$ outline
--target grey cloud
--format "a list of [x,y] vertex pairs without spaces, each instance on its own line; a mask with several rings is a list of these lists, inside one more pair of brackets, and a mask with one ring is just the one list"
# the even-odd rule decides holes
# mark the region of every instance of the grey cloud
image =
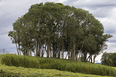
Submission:
[[116,52],[116,43],[107,42],[108,48],[106,51],[109,52],[113,52],[111,53]]
[[16,53],[16,48],[15,44],[12,44],[12,42],[10,38],[11,37],[9,37],[6,35],[1,35],[0,38],[1,39],[0,42],[0,48],[4,48],[9,52]]
[[91,13],[96,17],[103,17],[101,18],[108,16],[111,9],[114,9],[112,8],[116,7],[116,3],[115,5],[116,1],[112,0],[114,1],[108,0],[103,0],[105,1],[101,0],[67,0],[62,3],[67,4],[68,4],[72,6],[76,6],[74,7],[79,8],[85,9],[85,8],[89,9],[87,10],[90,11],[90,13]]
[[107,29],[109,30],[106,30],[103,32],[111,34],[116,33],[116,31],[111,29]]
[[[108,42],[112,43],[116,43],[116,29],[115,31],[116,27],[111,26],[114,28],[110,28],[110,26],[106,29],[105,30],[105,34],[110,34],[114,37],[112,37],[108,39],[109,41]],[[109,29],[108,30],[108,28],[109,28]]]
[[114,37],[109,38],[108,41],[109,39],[108,43],[112,43],[115,44],[116,42],[116,31],[112,33],[109,33]]
[[0,42],[0,48],[7,48],[14,47],[14,44],[11,43],[13,42],[9,39],[11,38],[9,37],[5,34],[3,35],[1,35],[0,38],[1,39]]
[[110,15],[110,10],[112,9],[108,8],[106,10],[106,7],[102,7],[104,8],[97,8],[91,11],[94,16],[98,18],[102,18],[106,17]]
[[116,39],[109,39],[108,43],[109,42],[112,43],[116,43]]
[[8,32],[12,30],[12,28],[13,30],[12,25],[15,21],[16,19],[17,21],[18,17],[20,17],[26,13],[32,4],[41,3],[39,1],[41,0],[36,0],[32,1],[26,0],[22,1],[24,0],[2,0],[0,3],[0,48],[4,48],[9,51],[11,52],[15,52],[16,54],[16,47],[13,43],[12,45],[12,41],[11,41],[9,36],[8,38]]
[[112,0],[114,1],[108,0],[95,0],[97,1],[91,0],[92,1],[84,0],[83,1],[81,0],[77,2],[74,3],[78,4],[80,4],[78,5],[83,7],[84,6],[95,9],[96,8],[101,7],[99,8],[106,7],[112,7],[116,6],[115,2],[116,4],[116,1]]
[[[114,34],[112,35],[116,36],[115,34],[116,32],[116,28],[115,24],[116,26],[115,22],[107,22],[109,23],[105,22],[102,22],[104,27],[104,31],[105,33]],[[108,21],[113,21],[109,19],[110,20],[105,20]]]

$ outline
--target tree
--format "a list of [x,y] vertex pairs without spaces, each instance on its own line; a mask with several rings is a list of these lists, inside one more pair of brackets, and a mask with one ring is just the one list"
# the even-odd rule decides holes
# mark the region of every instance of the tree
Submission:
[[[102,24],[91,14],[87,11],[82,9],[77,9],[77,8],[66,5],[64,5],[60,3],[46,2],[44,5],[43,3],[32,5],[27,13],[20,18],[19,17],[13,25],[13,29],[15,30],[9,32],[9,36],[14,39],[13,40],[16,45],[18,45],[19,50],[21,50],[22,51],[24,55],[29,55],[29,52],[32,51],[36,50],[36,56],[42,56],[43,58],[44,53],[40,51],[43,45],[44,47],[45,45],[47,58],[51,57],[56,58],[64,58],[64,52],[67,52],[68,59],[71,60],[77,60],[79,52],[82,55],[79,57],[82,57],[84,62],[90,60],[91,62],[95,62],[95,59],[98,54],[104,49],[105,43],[106,42],[108,38],[112,37],[113,36],[106,34],[104,36],[104,29]],[[87,57],[87,54],[89,54],[89,57]],[[94,57],[92,60],[92,56]]]
[[17,46],[18,40],[16,32],[12,31],[9,31],[8,37],[9,36],[10,36],[13,44],[16,44],[16,47],[18,55],[20,54]]
[[104,65],[112,66],[115,67],[116,65],[116,53],[110,53],[104,52],[101,59],[101,63]]

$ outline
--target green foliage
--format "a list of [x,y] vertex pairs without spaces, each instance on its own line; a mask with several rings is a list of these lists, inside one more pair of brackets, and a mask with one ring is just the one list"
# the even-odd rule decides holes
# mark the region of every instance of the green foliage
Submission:
[[104,65],[106,65],[116,67],[116,53],[109,53],[105,52],[105,54],[104,52],[101,59],[101,63]]
[[[87,11],[82,9],[78,9],[74,7],[66,5],[61,4],[63,3],[46,2],[45,4],[41,3],[39,4],[35,4],[30,7],[28,12],[21,17],[16,20],[17,21],[13,23],[13,31],[9,31],[8,37],[9,35],[11,39],[14,44],[16,44],[18,54],[21,54],[18,52],[22,51],[23,55],[32,55],[28,52],[31,52],[35,50],[36,48],[36,56],[41,56],[39,55],[43,52],[40,51],[41,47],[42,46],[46,45],[47,48],[46,53],[47,51],[47,56],[49,59],[49,55],[54,56],[52,57],[56,58],[56,52],[59,52],[58,59],[61,56],[59,51],[62,51],[63,54],[66,51],[72,54],[71,55],[67,57],[72,60],[76,60],[76,56],[78,54],[78,50],[80,50],[84,56],[83,61],[87,61],[87,54],[90,54],[90,56],[95,56],[94,58],[99,54],[101,50],[105,50],[103,49],[104,45],[104,42],[107,41],[108,38],[113,37],[109,34],[110,35],[106,34],[104,36],[104,28],[102,24],[91,14]],[[54,49],[53,50],[53,54],[54,55],[50,54],[50,48]]]
[[45,77],[45,75],[40,73],[39,72],[34,70],[35,69],[28,69],[30,68],[26,69],[28,68],[17,67],[9,66],[10,67],[3,65],[0,64],[0,77]]
[[[31,68],[17,67],[11,66],[1,65],[0,63],[0,77],[103,77],[105,76],[96,75],[84,74],[80,73],[76,73],[65,71],[61,71],[53,69],[35,69]],[[104,77],[108,77],[110,76],[106,76]]]
[[38,63],[37,59],[32,58],[28,56],[19,56],[12,54],[8,55],[10,54],[7,54],[2,58],[1,63],[4,64],[4,63],[9,66],[15,66],[19,67],[19,66],[31,68],[39,68],[39,61]]
[[[34,68],[47,69],[55,69],[63,71],[68,71],[78,73],[76,72],[87,74],[103,75],[106,76],[104,75],[111,76],[116,76],[115,70],[116,72],[116,70],[110,67],[96,64],[94,64],[86,62],[80,62],[65,60],[56,59],[52,58],[46,58],[36,57],[20,56],[8,54],[6,54],[2,59],[2,64],[11,65],[17,66],[28,67]],[[22,60],[22,61],[19,60],[23,59]],[[25,61],[25,65],[24,63]],[[18,63],[20,64],[17,64]]]

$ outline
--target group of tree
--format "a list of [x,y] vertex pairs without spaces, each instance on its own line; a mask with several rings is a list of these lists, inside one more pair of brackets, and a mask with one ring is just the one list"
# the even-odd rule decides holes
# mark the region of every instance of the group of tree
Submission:
[[[17,21],[13,23],[13,31],[8,32],[8,36],[10,36],[13,43],[16,44],[17,49],[17,53],[20,55],[22,51],[23,55],[32,55],[32,52],[36,51],[36,56],[43,57],[45,53],[47,56],[47,58],[53,57],[54,58],[67,59],[67,58],[71,60],[78,60],[81,56],[82,61],[86,61],[95,62],[95,59],[98,54],[104,50],[107,46],[105,43],[106,42],[108,38],[113,37],[109,34],[104,34],[104,28],[102,24],[91,14],[87,11],[82,9],[78,9],[72,6],[64,5],[61,3],[45,2],[47,3],[43,3],[32,5],[27,13],[21,17],[16,20]],[[44,48],[47,50],[42,50],[40,49]]]
[[116,67],[116,53],[110,53],[104,52],[101,59],[101,63],[102,65],[106,65]]

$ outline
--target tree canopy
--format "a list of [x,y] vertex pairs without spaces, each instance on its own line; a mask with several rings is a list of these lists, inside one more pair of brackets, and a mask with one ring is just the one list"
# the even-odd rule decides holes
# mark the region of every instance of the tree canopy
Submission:
[[[103,51],[106,46],[105,42],[106,42],[108,38],[113,37],[109,34],[104,34],[104,28],[102,24],[91,14],[87,11],[82,9],[78,9],[72,6],[64,5],[61,3],[46,2],[45,4],[41,3],[39,4],[35,4],[30,7],[28,12],[24,15],[16,20],[13,24],[13,31],[10,31],[8,35],[9,36],[11,37],[12,42],[16,44],[18,54],[21,54],[22,51],[23,55],[32,55],[32,52],[36,51],[36,56],[38,56],[43,57],[45,53],[46,54],[48,59],[49,57],[58,58],[63,58],[61,59],[67,58],[71,60],[78,60],[79,57],[83,57],[83,60],[81,61],[91,61],[92,63],[92,56],[94,56],[93,62],[95,62],[95,59],[98,54],[102,51]],[[42,49],[45,48],[45,50]],[[89,55],[89,56],[86,55],[90,54]]]

